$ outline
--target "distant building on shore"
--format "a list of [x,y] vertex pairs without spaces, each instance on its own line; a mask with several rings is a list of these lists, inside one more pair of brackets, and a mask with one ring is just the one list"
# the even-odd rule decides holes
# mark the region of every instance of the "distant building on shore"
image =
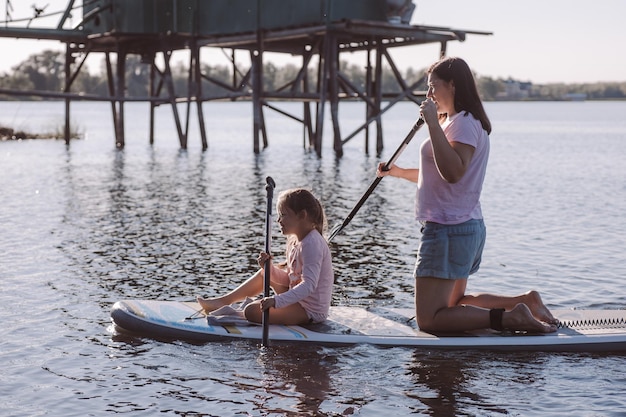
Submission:
[[498,100],[520,100],[529,99],[532,86],[532,82],[522,82],[514,80],[510,78],[504,82],[505,90],[497,93],[496,98]]
[[584,101],[588,98],[586,93],[568,93],[563,95],[563,100],[570,101]]

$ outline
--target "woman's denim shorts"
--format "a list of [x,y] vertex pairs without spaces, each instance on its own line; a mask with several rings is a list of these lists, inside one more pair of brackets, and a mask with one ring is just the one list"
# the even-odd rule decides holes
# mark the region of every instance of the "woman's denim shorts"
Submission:
[[482,219],[473,219],[457,225],[447,225],[431,222],[424,222],[418,252],[417,260],[414,273],[414,277],[433,277],[447,279],[466,279],[472,274],[478,271],[486,238],[486,229]]

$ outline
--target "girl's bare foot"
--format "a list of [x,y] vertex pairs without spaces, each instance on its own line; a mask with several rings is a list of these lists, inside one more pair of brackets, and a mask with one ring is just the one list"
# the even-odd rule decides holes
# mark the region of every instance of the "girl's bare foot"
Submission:
[[200,296],[198,296],[196,300],[200,305],[203,310],[208,313],[209,313],[225,305],[225,304],[218,300],[219,299],[206,298],[206,299]]
[[539,293],[533,290],[525,294],[524,304],[526,304],[530,310],[532,314],[537,320],[550,324],[558,324],[558,320],[553,316],[549,310],[545,305],[542,300]]
[[520,303],[515,306],[511,311],[504,312],[502,318],[502,323],[504,328],[514,331],[525,331],[537,333],[548,333],[555,332],[557,329],[556,325],[552,323],[545,323],[535,318],[531,310],[526,304]]

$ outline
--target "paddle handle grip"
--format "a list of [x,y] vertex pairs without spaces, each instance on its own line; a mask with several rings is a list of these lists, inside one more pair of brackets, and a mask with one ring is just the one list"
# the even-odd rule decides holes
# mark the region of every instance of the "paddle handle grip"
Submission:
[[421,116],[414,124],[412,128],[407,135],[401,144],[396,150],[390,159],[386,163],[383,167],[383,171],[388,171],[396,161],[410,142],[416,133],[421,127],[425,122]]

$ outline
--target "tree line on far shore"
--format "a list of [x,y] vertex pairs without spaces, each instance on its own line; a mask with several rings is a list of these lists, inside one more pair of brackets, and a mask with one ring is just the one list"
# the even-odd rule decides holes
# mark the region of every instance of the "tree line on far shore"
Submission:
[[[494,78],[477,75],[476,80],[481,96],[485,101],[502,100],[553,100],[576,99],[599,100],[626,100],[626,82],[602,82],[583,84],[554,83],[541,85],[510,79]],[[41,53],[32,55],[24,61],[13,67],[11,72],[0,74],[0,89],[27,91],[37,91],[58,92],[63,91],[65,79],[64,71],[65,53],[60,51],[45,50]],[[140,56],[128,55],[126,63],[126,96],[131,97],[148,97],[150,66],[141,62]],[[93,74],[83,67],[72,86],[72,92],[78,93],[82,92],[105,97],[109,95],[105,66],[103,61],[101,72]],[[221,95],[225,90],[219,83],[229,85],[233,83],[232,67],[225,65],[209,65],[202,63],[201,68],[202,74],[220,82],[203,82],[203,95],[212,97]],[[292,63],[279,67],[270,62],[265,62],[263,70],[264,91],[274,91],[294,80],[299,69]],[[366,78],[364,66],[340,62],[341,71],[351,84],[363,90]],[[171,67],[176,95],[182,97],[187,95],[188,68],[180,61]],[[409,68],[401,74],[408,86],[423,81],[416,89],[425,89],[424,77],[425,69]],[[385,93],[399,92],[400,88],[391,69],[383,68],[382,89]],[[32,96],[13,96],[0,94],[0,100],[40,100],[43,98]],[[315,85],[315,69],[310,69],[309,77],[311,85]]]

